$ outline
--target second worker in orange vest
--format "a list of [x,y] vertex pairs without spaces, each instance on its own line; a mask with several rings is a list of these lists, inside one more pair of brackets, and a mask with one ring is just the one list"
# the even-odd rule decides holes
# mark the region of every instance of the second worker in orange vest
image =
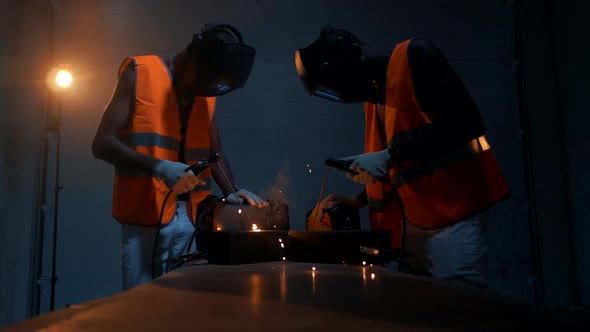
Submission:
[[[484,211],[509,196],[509,191],[492,151],[484,136],[485,128],[479,112],[463,83],[437,47],[428,41],[420,39],[410,39],[397,44],[392,52],[380,53],[373,50],[348,31],[327,26],[321,31],[318,39],[307,47],[296,51],[295,58],[297,71],[308,93],[331,101],[343,103],[364,103],[365,117],[365,153],[342,159],[352,163],[350,168],[359,172],[359,176],[350,176],[354,181],[366,185],[366,190],[355,199],[330,194],[318,207],[327,211],[342,201],[359,208],[368,205],[371,229],[388,229],[392,235],[392,247],[399,248],[404,210],[408,221],[408,248],[423,259],[423,266],[434,277],[458,280],[481,286],[485,285],[487,243],[479,218]],[[412,245],[412,239],[422,238],[419,245]]]
[[[243,201],[258,207],[268,206],[268,202],[246,190],[237,188],[222,150],[214,115],[216,97],[243,87],[249,77],[256,51],[243,43],[242,36],[236,28],[224,23],[205,24],[201,33],[194,35],[191,43],[178,53],[167,56],[145,55],[127,58],[120,67],[118,84],[104,114],[92,146],[94,156],[115,166],[112,215],[122,226],[122,268],[124,289],[135,286],[168,271],[172,259],[184,253],[193,234],[198,203],[211,193],[209,180],[212,176],[231,204]],[[184,170],[190,165],[219,152],[221,159],[199,176]],[[155,263],[152,267],[152,251],[157,237]],[[175,194],[164,200],[171,189]]]

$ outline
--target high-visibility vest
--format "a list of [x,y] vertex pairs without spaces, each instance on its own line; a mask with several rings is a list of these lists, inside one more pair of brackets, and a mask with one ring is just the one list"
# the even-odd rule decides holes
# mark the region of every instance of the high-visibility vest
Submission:
[[[196,97],[194,101],[184,135],[185,146],[182,147],[182,129],[176,94],[173,89],[172,77],[166,66],[158,56],[150,55],[126,58],[120,68],[119,76],[128,65],[134,65],[136,76],[134,109],[128,127],[119,134],[119,139],[135,151],[160,159],[179,162],[179,152],[184,148],[185,163],[190,165],[210,156],[209,147],[209,130],[215,107],[215,98]],[[113,217],[122,224],[157,225],[164,199],[169,190],[164,182],[153,177],[152,173],[121,167],[115,167],[112,209]],[[186,205],[191,218],[194,223],[198,203],[211,193],[210,184],[211,172],[208,170],[201,175],[208,183],[204,186],[197,186],[190,194],[190,204]],[[165,204],[162,223],[167,223],[172,219],[176,210],[176,196],[172,193]]]
[[[399,247],[400,241],[402,214],[396,190],[403,204],[408,221],[418,228],[429,230],[445,227],[480,213],[509,196],[509,190],[493,153],[485,137],[481,136],[466,143],[449,149],[448,153],[433,160],[422,160],[405,163],[390,170],[387,181],[366,186],[371,229],[377,230],[386,229],[392,232],[392,247]],[[365,133],[365,153],[381,151],[387,148],[386,144],[394,147],[400,142],[406,142],[422,135],[426,127],[442,123],[444,114],[432,115],[422,112],[415,95],[408,55],[408,46],[411,39],[397,45],[391,55],[386,75],[386,96],[383,119],[379,117],[377,106],[371,103],[365,103],[366,128]]]

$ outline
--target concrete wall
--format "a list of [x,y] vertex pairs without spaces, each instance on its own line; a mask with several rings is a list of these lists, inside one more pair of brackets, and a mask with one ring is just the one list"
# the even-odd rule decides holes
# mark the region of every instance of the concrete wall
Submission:
[[45,91],[45,74],[49,66],[51,51],[51,9],[48,1],[13,1],[0,1],[0,86],[0,187],[0,325],[26,318],[30,303],[33,247],[33,221],[37,217],[35,208],[37,191],[38,160],[41,137],[41,122],[44,105]]
[[576,283],[579,289],[574,289],[574,303],[590,307],[590,243],[588,239],[590,235],[590,209],[588,205],[590,194],[590,115],[588,111],[588,91],[590,91],[590,65],[588,61],[590,57],[590,46],[583,41],[590,32],[590,25],[585,14],[590,10],[590,4],[586,1],[564,0],[566,1],[552,1],[548,7],[551,43],[554,60],[553,72],[556,78],[556,94],[558,111],[563,117],[562,125],[564,132],[564,136],[567,180],[569,205],[569,222],[572,241],[571,247],[573,259],[575,263]]

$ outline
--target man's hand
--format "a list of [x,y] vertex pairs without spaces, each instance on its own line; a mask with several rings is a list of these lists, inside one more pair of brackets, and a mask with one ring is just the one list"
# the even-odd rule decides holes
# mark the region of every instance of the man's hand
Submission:
[[314,228],[315,223],[321,221],[325,213],[330,210],[337,206],[338,204],[345,203],[350,206],[357,209],[361,209],[363,206],[362,202],[356,197],[352,198],[345,197],[340,195],[330,194],[325,199],[321,201],[319,205],[314,206],[313,210],[309,214],[307,218],[308,229]]
[[264,200],[257,195],[245,189],[241,189],[236,192],[237,196],[233,193],[229,194],[226,199],[228,203],[233,204],[243,204],[244,200],[248,202],[249,205],[258,207],[259,208],[269,206],[269,202]]
[[351,162],[350,169],[360,173],[357,175],[353,175],[347,172],[347,177],[353,179],[354,182],[371,185],[378,181],[385,179],[392,166],[391,156],[389,150],[387,149],[377,152],[364,154],[340,159],[340,160]]
[[339,204],[344,202],[349,205],[358,209],[362,208],[362,205],[359,199],[355,197],[351,198],[333,194],[329,194],[325,199],[321,201],[320,206],[321,210],[325,211],[326,210],[330,210]]
[[183,163],[173,162],[166,160],[160,160],[154,168],[153,173],[155,178],[163,180],[167,187],[174,191],[175,194],[180,194],[192,191],[196,185],[204,185],[205,181],[198,176],[195,176],[192,171],[185,172],[184,170],[189,166]]
[[193,190],[195,186],[200,185],[204,185],[207,183],[203,179],[198,176],[195,176],[192,171],[188,170],[190,171],[184,173],[182,177],[179,178],[172,189],[177,195],[189,192]]

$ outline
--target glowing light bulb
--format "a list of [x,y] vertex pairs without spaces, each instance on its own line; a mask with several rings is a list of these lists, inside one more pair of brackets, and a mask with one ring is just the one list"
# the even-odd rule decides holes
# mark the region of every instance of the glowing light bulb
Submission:
[[317,269],[314,267],[312,267],[312,271],[315,271]]
[[283,257],[283,261],[287,260],[286,259],[286,257]]
[[364,267],[366,265],[366,261],[364,261],[362,263]]
[[282,239],[278,239],[280,240],[278,241],[282,243]]
[[252,230],[257,230],[258,228],[256,224],[252,224]]
[[281,243],[281,248],[284,248],[284,243]]
[[240,215],[242,213],[242,209],[239,209],[238,212]]
[[60,87],[62,88],[66,88],[70,86],[73,81],[73,77],[71,73],[69,71],[65,70],[62,69],[57,72],[55,79],[56,84]]
[[371,273],[371,279],[374,280],[375,280],[375,276],[376,277],[374,273]]

